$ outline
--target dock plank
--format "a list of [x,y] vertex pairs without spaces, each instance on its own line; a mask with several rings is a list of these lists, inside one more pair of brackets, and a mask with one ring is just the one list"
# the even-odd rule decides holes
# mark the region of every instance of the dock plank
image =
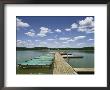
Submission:
[[59,54],[61,53],[56,52],[55,55],[54,65],[53,74],[77,74],[75,70],[63,59],[65,58],[61,58],[63,57]]

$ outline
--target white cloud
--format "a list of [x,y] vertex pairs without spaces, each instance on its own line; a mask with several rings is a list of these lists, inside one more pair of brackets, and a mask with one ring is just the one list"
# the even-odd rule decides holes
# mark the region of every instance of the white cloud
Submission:
[[55,33],[51,31],[53,30],[49,29],[48,28],[48,33],[53,33]]
[[79,43],[76,45],[80,46],[86,44],[84,43]]
[[54,35],[56,36],[53,38],[57,39],[58,35]]
[[75,39],[73,40],[77,40],[86,38],[86,36],[78,36],[73,38]]
[[25,33],[26,35],[32,37],[36,35],[34,34],[36,33],[32,32],[28,31],[30,32]]
[[47,42],[43,41],[41,42],[40,42],[39,46],[42,47],[46,47],[47,46]]
[[88,34],[89,33],[94,33],[94,18],[92,17],[87,17],[83,20],[81,20],[77,23],[73,23],[71,26],[71,28],[68,28],[64,30],[66,31],[70,31],[74,29],[75,29],[80,32],[84,32]]
[[56,40],[54,39],[46,39],[50,41]]
[[41,40],[35,40],[37,42]]
[[69,42],[74,42],[75,40],[74,39],[70,39],[70,40],[67,41]]
[[33,42],[30,40],[22,41],[24,40],[17,40],[17,47],[34,47],[35,46]]
[[49,31],[49,29],[45,27],[41,27],[40,29],[41,29],[40,33],[45,34]]
[[37,35],[41,37],[48,36],[45,34],[38,33]]
[[56,41],[53,43],[58,44],[58,42]]
[[54,30],[57,32],[61,32],[61,30],[59,29]]
[[89,27],[93,27],[94,26],[93,17],[87,17],[83,20],[79,21],[79,25],[82,26]]
[[87,28],[85,27],[78,27],[78,31],[85,32],[87,31]]
[[34,43],[27,43],[26,47],[30,47],[30,48],[35,46]]
[[17,44],[25,44],[26,42],[27,41],[17,40]]
[[33,29],[29,30],[32,32],[35,32],[35,30]]
[[83,32],[90,33],[94,33],[94,28],[81,27],[80,28],[79,26],[78,31]]
[[78,31],[83,32],[90,33],[94,33],[94,24],[93,17],[87,17],[83,20],[79,21],[79,24]]
[[47,42],[43,42],[45,41],[39,43],[43,44],[47,44]]
[[95,39],[88,39],[88,41],[93,41]]
[[94,28],[90,28],[92,29],[89,29],[85,32],[88,33],[94,33]]
[[17,40],[17,42],[22,42],[22,40]]
[[48,36],[45,34],[50,33],[54,33],[52,32],[51,31],[51,30],[45,27],[42,27],[41,26],[40,31],[37,35],[41,37]]
[[72,29],[77,28],[78,28],[78,25],[75,23],[74,22],[71,26]]
[[61,42],[66,44],[70,42],[67,41],[65,42]]
[[78,37],[74,37],[73,39],[68,39],[67,42],[72,42],[82,39],[86,38],[86,36],[76,36]]
[[66,47],[68,45],[62,45],[62,47]]
[[26,40],[29,42],[31,42],[31,40]]
[[20,19],[17,18],[16,20],[17,22],[17,28],[29,27],[30,25],[28,23],[24,22]]
[[64,30],[68,31],[72,31],[71,30],[70,28],[68,28]]
[[20,47],[24,47],[26,45],[26,41],[18,40],[16,41],[17,45],[17,48],[19,46]]
[[70,38],[66,37],[63,37],[59,38],[59,40],[68,40]]

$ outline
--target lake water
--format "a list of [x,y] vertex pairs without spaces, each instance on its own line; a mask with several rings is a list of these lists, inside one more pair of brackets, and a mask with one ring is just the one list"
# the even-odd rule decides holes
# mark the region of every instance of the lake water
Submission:
[[[83,58],[72,58],[68,60],[68,62],[72,67],[83,68],[94,68],[94,52],[92,51],[85,51],[71,50],[66,50],[68,51],[64,51],[66,52],[74,54],[74,55],[83,56]],[[47,54],[50,52],[53,52],[53,50],[49,51],[44,51],[32,50],[34,51],[30,50],[31,51],[27,50],[25,51],[17,51],[16,55],[17,53],[17,64],[21,63],[25,61],[33,58],[39,56]]]

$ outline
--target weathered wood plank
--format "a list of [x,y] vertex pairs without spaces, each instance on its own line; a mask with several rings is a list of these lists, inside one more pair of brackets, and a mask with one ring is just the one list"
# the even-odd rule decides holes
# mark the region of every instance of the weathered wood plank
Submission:
[[73,68],[66,62],[58,52],[55,53],[55,58],[54,65],[53,74],[77,74]]

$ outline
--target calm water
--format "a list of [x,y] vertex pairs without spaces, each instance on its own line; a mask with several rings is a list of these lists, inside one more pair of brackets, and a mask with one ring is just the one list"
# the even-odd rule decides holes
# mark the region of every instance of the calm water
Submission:
[[[67,50],[69,51],[64,51],[70,53],[71,53],[75,55],[79,55],[84,57],[82,58],[73,58],[69,59],[69,62],[68,62],[72,67],[87,68],[93,68],[94,66],[94,53],[89,51],[90,52],[85,51],[81,51],[71,50]],[[17,51],[17,64],[20,63],[21,63],[32,58],[42,55],[48,54],[50,52],[48,51],[42,51],[34,50],[32,51]],[[53,50],[49,51],[52,52],[52,51]]]

